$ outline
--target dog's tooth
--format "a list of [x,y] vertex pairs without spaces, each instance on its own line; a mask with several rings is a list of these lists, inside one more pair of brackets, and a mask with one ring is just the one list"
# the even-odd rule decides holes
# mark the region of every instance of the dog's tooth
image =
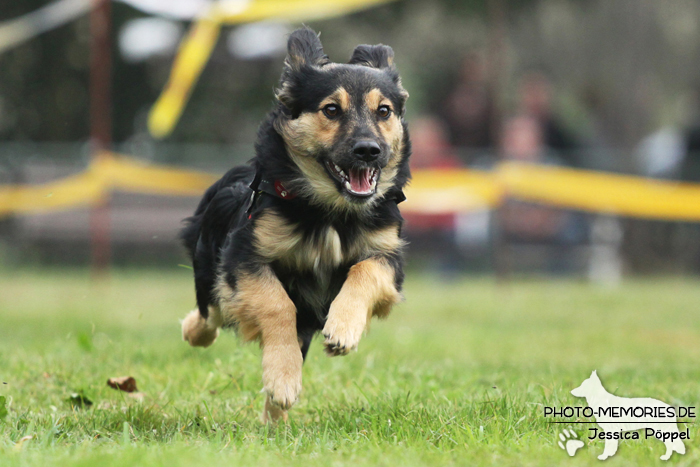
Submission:
[[346,180],[344,184],[345,188],[351,191],[352,191],[352,188],[349,182],[349,181]]

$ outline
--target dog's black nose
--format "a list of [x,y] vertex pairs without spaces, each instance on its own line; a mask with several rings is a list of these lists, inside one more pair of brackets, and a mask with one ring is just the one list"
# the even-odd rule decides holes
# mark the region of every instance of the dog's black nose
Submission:
[[353,149],[353,154],[361,160],[367,162],[371,162],[376,160],[381,152],[381,148],[376,142],[369,140],[364,140],[356,143]]

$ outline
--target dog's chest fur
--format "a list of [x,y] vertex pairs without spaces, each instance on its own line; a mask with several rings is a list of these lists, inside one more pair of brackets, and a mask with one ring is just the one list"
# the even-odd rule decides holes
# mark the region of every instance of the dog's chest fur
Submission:
[[368,229],[358,225],[328,224],[317,224],[312,227],[289,221],[273,209],[267,209],[255,221],[254,246],[257,253],[271,263],[291,296],[296,297],[299,305],[312,308],[315,313],[320,315],[325,314],[330,303],[337,294],[350,266],[377,253],[388,253],[401,249],[402,243],[399,237],[398,225],[391,225],[380,228]]
[[[370,229],[359,226],[349,226],[331,224],[319,225],[310,228],[288,221],[273,210],[267,210],[256,220],[254,240],[256,252],[269,261],[279,262],[284,267],[301,272],[312,271],[316,274],[322,274],[345,263],[354,263],[377,253],[390,253],[400,248],[402,243],[399,237],[397,224],[378,228]],[[354,231],[354,235],[342,235],[339,231],[346,234],[350,228]]]

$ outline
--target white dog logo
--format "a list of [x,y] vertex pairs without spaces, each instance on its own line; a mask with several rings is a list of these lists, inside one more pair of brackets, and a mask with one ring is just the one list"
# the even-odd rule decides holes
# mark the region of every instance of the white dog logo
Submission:
[[618,446],[619,439],[639,439],[639,434],[635,431],[644,429],[645,438],[652,436],[664,442],[666,449],[665,454],[661,456],[661,460],[668,460],[674,451],[680,454],[685,454],[685,446],[682,439],[687,437],[687,432],[680,432],[677,426],[675,413],[673,407],[661,401],[650,398],[626,398],[613,395],[606,391],[594,370],[590,377],[584,381],[580,386],[571,391],[572,395],[585,398],[588,405],[593,411],[597,423],[601,426],[600,430],[593,428],[594,436],[605,440],[604,452],[597,458],[604,460],[615,454]]

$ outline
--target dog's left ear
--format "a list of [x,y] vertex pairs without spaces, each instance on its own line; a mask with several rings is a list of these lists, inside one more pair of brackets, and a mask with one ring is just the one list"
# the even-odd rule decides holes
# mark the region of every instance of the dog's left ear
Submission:
[[403,115],[404,111],[404,105],[409,95],[403,87],[397,70],[394,64],[394,53],[391,47],[380,44],[378,45],[360,45],[356,47],[348,63],[352,65],[357,65],[386,70],[391,75],[394,82],[398,86],[399,115]]
[[366,66],[376,68],[392,68],[393,66],[394,53],[391,47],[380,44],[378,45],[360,45],[356,47],[348,63]]

